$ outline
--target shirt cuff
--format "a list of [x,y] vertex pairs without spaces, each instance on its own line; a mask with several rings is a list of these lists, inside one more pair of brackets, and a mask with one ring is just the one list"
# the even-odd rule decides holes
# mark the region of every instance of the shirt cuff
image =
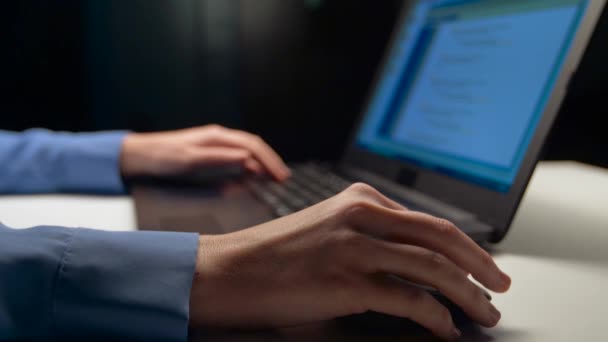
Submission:
[[66,144],[61,152],[61,159],[62,171],[56,175],[60,180],[61,191],[69,191],[107,193],[125,193],[125,188],[120,171],[120,158],[123,141],[128,132],[122,131],[79,134],[60,133],[57,138],[66,140]]
[[189,301],[198,247],[198,234],[154,232],[106,232],[79,228],[69,241],[57,274],[53,308],[54,325],[59,336],[78,337],[95,335],[96,337],[186,341],[189,315]]

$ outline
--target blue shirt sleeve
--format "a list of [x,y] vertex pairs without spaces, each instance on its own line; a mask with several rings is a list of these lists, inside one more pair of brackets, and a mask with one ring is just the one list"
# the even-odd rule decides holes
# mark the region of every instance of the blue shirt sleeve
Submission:
[[125,192],[120,173],[120,155],[122,143],[127,132],[77,133],[60,133],[39,129],[34,129],[19,133],[0,131],[0,193],[34,193],[67,192],[105,193],[109,194]]
[[14,230],[0,225],[0,340],[79,337],[92,336],[111,339],[129,339],[185,341],[187,337],[189,299],[198,245],[198,234],[150,232],[108,232],[85,229],[74,229],[55,227],[40,227],[24,230]]

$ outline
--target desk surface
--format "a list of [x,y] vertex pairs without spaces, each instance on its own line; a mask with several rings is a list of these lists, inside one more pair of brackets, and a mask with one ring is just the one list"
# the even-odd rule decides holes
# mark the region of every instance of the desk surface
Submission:
[[[482,340],[531,341],[606,340],[608,336],[605,326],[608,316],[608,250],[608,211],[605,201],[608,190],[608,171],[570,162],[541,163],[537,169],[509,234],[503,243],[496,246],[496,261],[513,277],[513,287],[509,293],[495,296],[494,301],[503,314],[503,319],[497,328],[482,331]],[[128,197],[54,196],[13,196],[0,198],[0,220],[9,226],[26,227],[43,224],[87,227],[114,230],[135,230],[136,226],[132,201]],[[313,337],[304,326],[301,331],[303,338]],[[274,337],[281,337],[280,331]],[[224,341],[234,338],[220,338]],[[258,340],[252,336],[249,340]]]

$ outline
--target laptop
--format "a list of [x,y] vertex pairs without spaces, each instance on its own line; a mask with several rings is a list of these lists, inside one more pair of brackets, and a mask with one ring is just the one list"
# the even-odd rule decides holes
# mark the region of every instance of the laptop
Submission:
[[365,182],[413,210],[422,211],[451,220],[476,241],[497,243],[505,237],[538,159],[541,149],[604,6],[605,0],[420,0],[406,2],[402,14],[358,125],[354,131],[349,146],[337,164],[306,163],[293,166],[293,177],[283,184],[263,179],[238,179],[211,186],[135,184],[133,190],[140,229],[191,231],[209,234],[220,234],[242,229],[301,210],[336,194],[355,182]]

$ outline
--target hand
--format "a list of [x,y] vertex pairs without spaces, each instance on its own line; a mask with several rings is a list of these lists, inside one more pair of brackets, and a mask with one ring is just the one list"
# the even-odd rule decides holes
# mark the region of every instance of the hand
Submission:
[[134,133],[127,136],[123,144],[121,158],[121,172],[125,177],[140,176],[172,176],[211,166],[239,165],[256,174],[267,173],[278,180],[283,180],[290,176],[290,171],[276,152],[259,137],[252,134],[215,125],[194,128],[174,131],[155,133]]
[[505,292],[510,286],[510,278],[500,270],[489,255],[450,222],[407,209],[385,197],[371,187],[363,184],[355,184],[340,194],[301,212],[239,232],[216,236],[201,236],[199,252],[190,303],[191,326],[250,327],[280,327],[325,320],[368,311],[374,311],[412,319],[441,337],[451,339],[459,335],[448,310],[425,291],[407,284],[402,279],[435,287],[464,310],[472,318],[487,327],[496,325],[501,315],[485,296],[483,291],[468,278],[469,274],[492,291]]

